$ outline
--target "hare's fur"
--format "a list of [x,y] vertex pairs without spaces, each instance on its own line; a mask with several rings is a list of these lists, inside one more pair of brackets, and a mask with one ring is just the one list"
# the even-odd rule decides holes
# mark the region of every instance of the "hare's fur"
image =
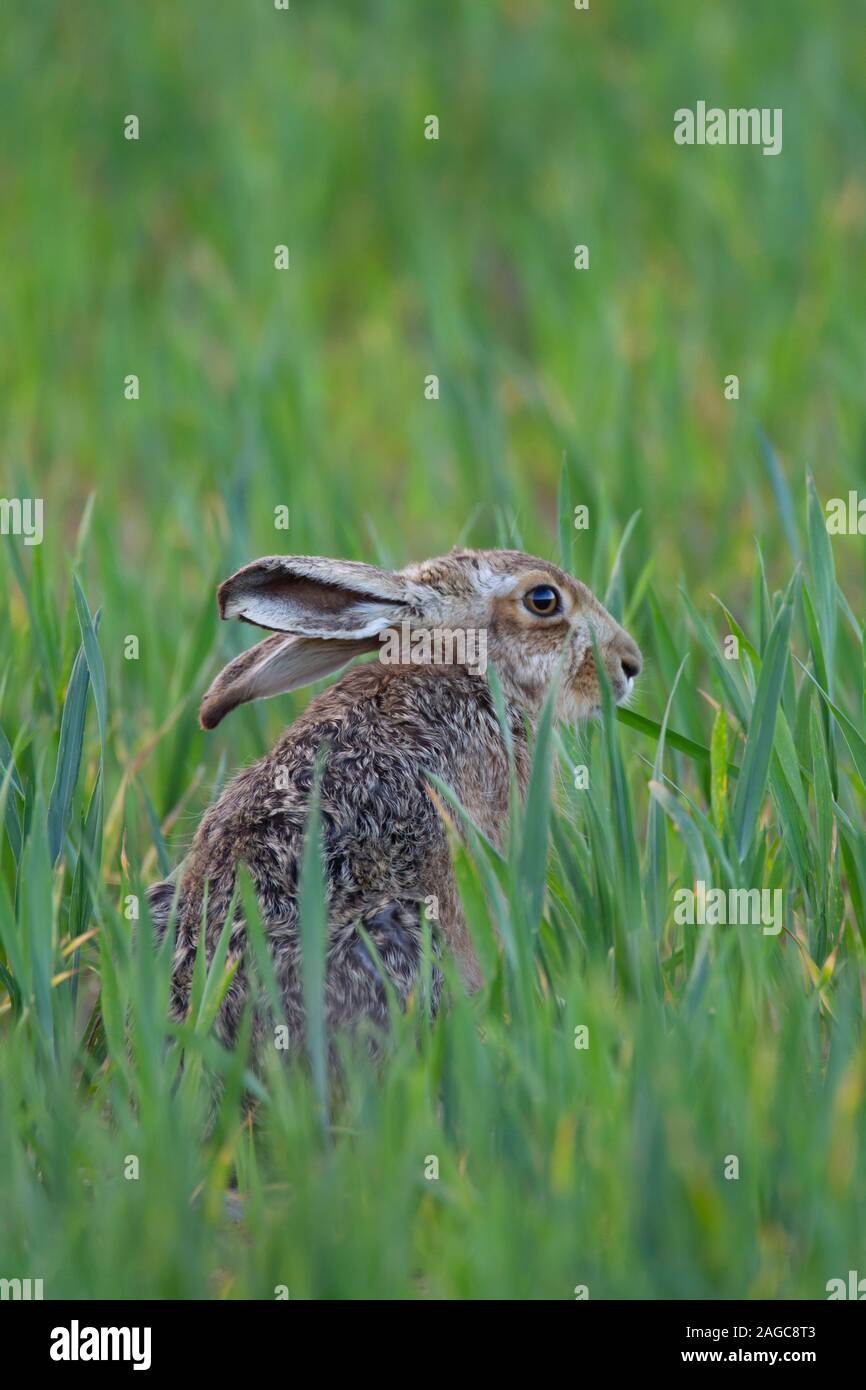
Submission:
[[[177,930],[172,977],[172,1012],[179,1020],[187,1011],[201,923],[205,919],[205,956],[210,961],[235,893],[239,863],[249,869],[270,944],[290,1036],[295,1044],[302,1038],[304,1019],[297,898],[300,861],[317,762],[321,764],[320,797],[328,924],[325,988],[326,1021],[330,1032],[386,1021],[388,1005],[380,965],[401,1005],[419,981],[425,904],[432,905],[434,1006],[442,983],[435,957],[450,950],[470,991],[480,984],[479,968],[457,896],[441,802],[430,784],[431,773],[449,786],[478,827],[500,848],[508,829],[509,758],[488,681],[462,665],[387,665],[374,661],[352,668],[310,704],[267,755],[235,777],[202,819],[176,888],[168,882],[151,889],[151,912],[160,933],[175,909]],[[554,676],[559,675],[557,714],[566,720],[587,717],[599,709],[600,692],[592,648],[593,633],[616,699],[623,698],[640,666],[639,649],[583,584],[546,562],[518,551],[458,551],[393,574],[369,566],[309,557],[271,557],[243,569],[220,589],[221,613],[281,630],[227,666],[204,699],[201,722],[209,728],[239,702],[304,684],[379,646],[379,635],[403,621],[416,627],[483,628],[505,698],[518,783],[525,790],[529,768],[528,737]],[[240,962],[217,1020],[223,1041],[232,1043],[247,993],[245,922],[236,907],[229,955]],[[554,586],[564,610],[553,618],[535,617],[524,605],[527,586]],[[356,928],[360,924],[375,947],[378,965]]]

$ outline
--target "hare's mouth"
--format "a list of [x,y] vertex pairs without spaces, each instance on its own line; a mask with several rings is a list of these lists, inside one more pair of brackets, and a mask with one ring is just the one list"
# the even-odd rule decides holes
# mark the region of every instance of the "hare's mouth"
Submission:
[[630,677],[623,677],[617,676],[611,682],[611,694],[615,705],[622,705],[629,697],[634,687],[634,679]]
[[[617,679],[611,685],[611,695],[614,706],[623,706],[629,702],[634,690],[636,682],[633,677]],[[599,695],[582,717],[588,719],[601,719],[603,710],[603,703]]]
[[629,705],[636,686],[636,677],[630,676],[621,681],[617,681],[617,689],[613,692],[615,705],[620,706],[624,706]]

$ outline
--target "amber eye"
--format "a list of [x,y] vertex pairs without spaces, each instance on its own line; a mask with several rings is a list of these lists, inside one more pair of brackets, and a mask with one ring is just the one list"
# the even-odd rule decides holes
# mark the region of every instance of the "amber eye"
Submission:
[[539,585],[528,591],[524,597],[524,606],[532,613],[538,616],[547,617],[553,616],[563,611],[559,591],[548,585]]

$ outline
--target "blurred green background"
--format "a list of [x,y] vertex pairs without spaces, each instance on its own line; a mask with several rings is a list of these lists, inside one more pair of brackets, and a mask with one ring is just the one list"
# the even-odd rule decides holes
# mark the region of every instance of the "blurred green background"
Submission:
[[[755,638],[739,722],[744,737],[770,619],[797,560],[834,604],[824,552],[804,548],[807,468],[821,503],[864,484],[866,112],[862,6],[842,0],[736,0],[700,7],[686,0],[474,3],[254,3],[31,0],[8,11],[0,38],[0,375],[2,495],[44,497],[45,541],[2,569],[0,720],[19,761],[24,832],[44,815],[79,629],[69,580],[74,567],[100,624],[109,706],[102,880],[91,907],[105,939],[85,946],[86,984],[70,1006],[57,995],[56,1089],[10,993],[7,1093],[26,1097],[0,1165],[10,1220],[0,1231],[3,1268],[51,1274],[58,1292],[263,1296],[290,1271],[293,1296],[564,1296],[590,1271],[594,1294],[815,1296],[862,1255],[863,1037],[863,776],[847,763],[840,791],[834,758],[846,750],[793,662],[785,697],[803,774],[803,845],[781,842],[786,818],[776,801],[755,833],[751,880],[797,890],[815,989],[803,991],[792,944],[783,968],[715,959],[717,1032],[690,1011],[693,956],[667,937],[657,1004],[631,998],[608,959],[627,911],[597,883],[568,901],[567,855],[617,847],[613,819],[578,835],[548,884],[558,931],[569,912],[590,960],[564,952],[555,988],[606,1040],[584,1094],[566,1053],[551,1061],[545,1000],[514,1029],[494,986],[484,998],[486,1052],[461,1005],[421,1062],[407,1043],[386,1090],[362,1077],[344,1147],[322,1156],[313,1101],[296,1078],[258,1155],[231,1086],[214,1143],[153,1073],[127,1078],[116,1033],[96,1043],[85,1007],[109,981],[115,1028],[125,995],[144,989],[101,916],[119,894],[176,864],[216,786],[269,744],[310,692],[243,709],[209,736],[197,729],[197,701],[218,665],[251,637],[217,623],[214,586],[247,559],[275,551],[343,555],[396,565],[466,544],[513,544],[567,562],[621,613],[648,656],[636,708],[660,721],[680,657],[690,654],[670,723],[706,746],[714,713],[697,689],[731,695],[695,633],[694,611],[718,632],[718,593]],[[783,152],[674,145],[673,112],[697,104],[784,109]],[[823,652],[846,707],[862,723],[863,537],[833,541],[844,642]],[[55,952],[68,946],[78,823],[102,764],[91,714],[64,867],[40,879]],[[750,1131],[756,1163],[742,1204],[713,1186],[734,1116]],[[623,731],[638,834],[647,832],[649,741]],[[105,1186],[121,1147],[151,1143],[159,1182]],[[222,1192],[239,1165],[256,1249],[222,1221]],[[834,946],[845,961],[839,1063],[821,1072],[828,1050]],[[437,1203],[417,1174],[426,1152],[439,1152],[455,1186]],[[711,788],[678,754],[671,774],[706,808]],[[10,919],[18,921],[20,869],[7,845],[2,862]],[[632,1091],[634,1049],[657,1069]],[[590,505],[590,531],[570,532],[570,509]],[[805,617],[798,607],[796,655],[811,660]],[[853,817],[844,867],[835,814]],[[574,270],[575,245],[590,246],[590,269]],[[290,532],[273,529],[276,506],[290,508]],[[669,835],[685,883],[695,867]],[[728,374],[740,376],[740,400],[723,398]],[[139,376],[140,400],[124,399],[124,378]],[[123,139],[128,114],[140,118],[140,140]],[[290,247],[290,269],[274,269],[276,245]],[[436,373],[441,399],[425,400],[424,378]],[[139,636],[139,660],[124,660],[126,635]],[[439,118],[439,141],[423,139],[429,114]],[[641,512],[617,566],[624,528]]]
[[[462,534],[481,544],[498,537],[497,508],[515,514],[527,545],[550,552],[562,452],[573,462],[579,500],[607,499],[620,519],[642,507],[634,560],[650,557],[667,585],[684,573],[704,587],[749,576],[755,533],[772,557],[781,529],[754,432],[763,427],[798,480],[808,462],[829,496],[862,479],[866,195],[862,13],[853,3],[732,3],[710,6],[625,0],[577,13],[568,3],[293,5],[145,5],[35,2],[7,22],[3,56],[2,265],[4,476],[37,479],[47,494],[51,548],[72,538],[88,489],[98,490],[97,527],[111,529],[114,572],[132,609],[163,613],[160,662],[170,658],[213,576],[253,554],[277,548],[385,553],[397,562],[446,549]],[[697,102],[784,108],[784,152],[768,159],[756,148],[680,148],[672,141],[674,109]],[[275,547],[272,506],[292,507],[291,547]],[[741,401],[725,402],[721,383],[730,371],[741,376]],[[141,401],[124,401],[123,378],[132,371],[141,378]],[[573,270],[576,243],[590,245],[590,272]],[[274,271],[273,246],[290,246],[291,270]],[[424,400],[424,377],[439,374],[441,401]],[[122,138],[126,113],[141,120],[138,143]],[[439,142],[423,140],[426,114],[439,115]],[[849,561],[862,580],[862,546]]]

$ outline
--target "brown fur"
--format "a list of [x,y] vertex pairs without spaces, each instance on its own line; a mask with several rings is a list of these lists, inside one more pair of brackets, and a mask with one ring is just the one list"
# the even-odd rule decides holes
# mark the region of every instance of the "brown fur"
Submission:
[[[451,951],[469,990],[478,987],[480,975],[455,886],[446,834],[429,781],[431,773],[449,785],[480,829],[499,847],[507,834],[509,774],[506,750],[486,678],[462,665],[386,665],[376,661],[352,668],[311,703],[266,756],[236,776],[202,820],[179,880],[171,1013],[182,1019],[188,1006],[195,957],[206,901],[205,952],[209,962],[230,906],[239,863],[247,865],[260,903],[292,1040],[304,1036],[297,898],[299,865],[316,762],[321,754],[321,805],[328,922],[325,1000],[329,1031],[387,1020],[387,992],[356,925],[367,931],[401,1005],[418,981],[424,900],[435,898],[434,952]],[[297,646],[289,636],[277,674],[284,690],[302,682],[309,670],[329,670],[378,644],[378,637],[404,620],[417,628],[484,628],[488,655],[503,685],[519,784],[525,791],[530,759],[527,738],[557,669],[561,671],[557,715],[570,720],[596,713],[601,696],[591,646],[593,630],[616,699],[622,699],[641,664],[637,647],[582,583],[553,566],[521,552],[458,550],[391,575],[365,565],[307,557],[270,557],[245,568],[220,587],[220,611],[304,638]],[[202,723],[212,725],[241,700],[276,693],[272,655],[283,639],[271,636],[222,671],[203,702]],[[221,1009],[218,1028],[225,1043],[232,1043],[247,992],[244,920],[236,912],[229,950],[241,963]],[[539,619],[522,604],[528,586],[551,584],[562,594],[563,614]],[[174,890],[169,883],[151,889],[151,910],[160,931],[167,923]],[[441,973],[434,968],[434,1005],[441,985]],[[264,1026],[260,1010],[254,1022],[261,1040]]]

